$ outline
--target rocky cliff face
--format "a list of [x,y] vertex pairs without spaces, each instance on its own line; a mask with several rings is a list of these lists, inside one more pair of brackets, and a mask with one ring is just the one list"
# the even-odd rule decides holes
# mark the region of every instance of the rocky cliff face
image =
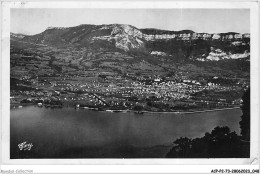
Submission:
[[232,32],[228,33],[217,33],[213,34],[203,33],[196,33],[192,31],[188,30],[178,31],[167,31],[152,29],[142,29],[140,30],[132,26],[128,25],[108,25],[110,26],[105,26],[99,29],[101,30],[106,29],[111,30],[111,33],[107,35],[94,37],[91,39],[96,40],[105,40],[110,41],[114,39],[116,42],[116,47],[123,49],[127,51],[131,49],[136,48],[144,47],[144,41],[148,41],[169,40],[174,40],[191,41],[201,39],[201,40],[205,40],[230,41],[240,41],[244,39],[250,39],[250,34],[241,34]]
[[110,34],[103,36],[95,36],[91,39],[94,40],[106,40],[111,42],[113,39],[115,42],[115,46],[126,51],[128,51],[132,49],[144,48],[144,42],[142,41],[143,35],[143,34],[141,31],[134,27],[129,25],[121,25],[113,24],[115,25],[110,25],[102,27],[98,30],[110,30],[111,32]]
[[223,41],[228,40],[241,40],[246,38],[250,38],[250,35],[248,34],[230,33],[219,34],[217,33],[213,34],[203,33],[183,33],[179,34],[153,34],[155,35],[149,34],[144,34],[143,37],[147,41],[164,39],[169,40],[169,39],[184,40],[184,41],[195,40],[199,39],[206,40],[219,40]]

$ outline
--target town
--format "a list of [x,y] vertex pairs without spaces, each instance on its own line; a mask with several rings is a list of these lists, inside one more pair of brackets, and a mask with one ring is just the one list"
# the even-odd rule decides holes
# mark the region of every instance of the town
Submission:
[[15,87],[11,91],[11,107],[18,107],[23,105],[34,104],[40,107],[44,106],[53,108],[70,107],[90,109],[100,111],[108,111],[119,112],[134,111],[137,113],[142,113],[147,111],[154,112],[171,112],[192,111],[222,108],[228,108],[240,106],[241,102],[241,98],[244,89],[248,87],[247,83],[234,83],[231,85],[222,85],[211,81],[217,81],[219,77],[213,77],[208,82],[204,83],[191,79],[180,80],[167,77],[154,76],[135,76],[127,74],[123,77],[119,75],[114,76],[101,74],[81,80],[84,77],[75,77],[58,75],[51,77],[25,75],[17,79],[11,79],[11,84],[14,80]]

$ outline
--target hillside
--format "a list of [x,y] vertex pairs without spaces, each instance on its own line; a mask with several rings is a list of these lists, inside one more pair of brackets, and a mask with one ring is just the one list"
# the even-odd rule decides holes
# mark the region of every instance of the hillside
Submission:
[[[18,59],[13,59],[12,52],[21,51],[32,56],[37,59],[24,59],[24,61],[42,61],[36,67],[41,67],[52,73],[58,70],[52,67],[59,67],[60,72],[69,71],[73,69],[76,71],[96,68],[105,71],[128,73],[135,71],[143,71],[143,73],[151,71],[155,73],[166,73],[179,71],[179,68],[185,69],[186,66],[192,65],[195,72],[194,75],[198,74],[203,75],[203,73],[226,76],[230,74],[237,75],[244,75],[249,73],[250,47],[250,35],[231,32],[210,34],[206,33],[196,33],[190,30],[174,31],[170,31],[154,29],[139,29],[130,25],[113,24],[109,25],[81,25],[74,27],[65,28],[55,27],[50,27],[41,33],[31,36],[11,34],[11,62],[14,62]],[[50,60],[53,60],[48,63],[42,63]],[[187,69],[188,73],[193,69]],[[34,72],[35,67],[30,71]]]

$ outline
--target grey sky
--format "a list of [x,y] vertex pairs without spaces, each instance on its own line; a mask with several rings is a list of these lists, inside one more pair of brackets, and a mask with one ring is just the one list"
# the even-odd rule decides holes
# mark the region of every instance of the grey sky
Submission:
[[112,23],[129,24],[135,26],[138,28],[154,28],[179,31],[180,30],[189,29],[198,32],[216,33],[227,32],[250,33],[250,13],[249,9],[35,9],[11,9],[11,32],[27,34],[36,34],[42,32],[49,26],[56,27],[65,27],[76,26],[82,24],[114,24]]

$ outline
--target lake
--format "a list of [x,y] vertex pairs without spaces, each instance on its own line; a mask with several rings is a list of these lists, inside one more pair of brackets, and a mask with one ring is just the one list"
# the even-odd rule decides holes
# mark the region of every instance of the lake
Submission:
[[[142,114],[101,112],[81,109],[77,110],[70,108],[55,109],[33,106],[28,106],[20,109],[11,109],[10,124],[10,154],[12,159],[23,158],[164,158],[173,145],[173,141],[180,137],[187,137],[191,138],[204,136],[205,132],[210,132],[217,126],[228,126],[231,130],[240,134],[239,122],[241,118],[242,112],[240,109],[235,109],[201,113],[186,114],[162,113],[148,113]],[[25,141],[34,145],[30,151],[20,151],[17,145]]]

